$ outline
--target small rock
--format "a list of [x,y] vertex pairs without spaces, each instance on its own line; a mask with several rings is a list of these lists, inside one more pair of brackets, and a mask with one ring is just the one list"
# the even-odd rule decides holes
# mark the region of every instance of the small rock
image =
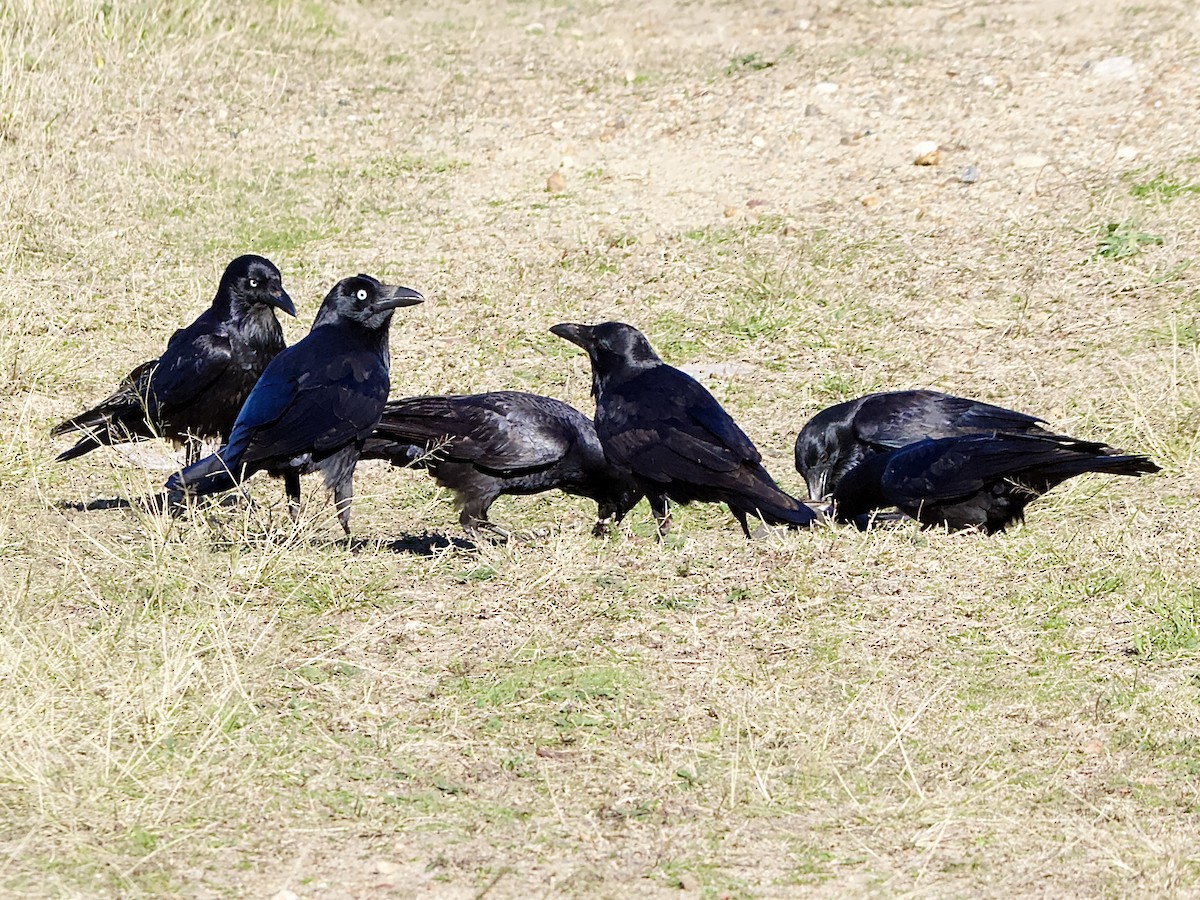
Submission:
[[526,32],[530,34],[543,34],[546,30],[544,24],[539,22],[533,22],[526,26]]
[[940,162],[940,149],[938,144],[933,141],[924,141],[913,147],[913,164],[919,166],[937,166]]
[[876,194],[868,194],[860,198],[860,202],[866,209],[873,209],[877,207],[882,203],[882,199]]
[[547,178],[546,187],[546,191],[555,194],[565,192],[567,185],[565,175],[560,171],[555,171]]
[[768,201],[758,198],[753,198],[747,201],[746,206],[752,209],[768,205]]
[[375,872],[382,875],[392,875],[397,873],[402,870],[403,866],[395,861],[380,859],[382,860],[376,860],[373,867]]
[[1136,147],[1127,145],[1120,145],[1116,151],[1116,158],[1125,161],[1130,161],[1137,158],[1140,154],[1140,150]]
[[766,145],[766,140],[761,136],[757,135],[752,138],[751,143],[756,149],[763,149]]
[[285,889],[281,889],[272,896],[271,900],[299,900],[299,895],[289,889],[283,888]]
[[1048,162],[1047,158],[1039,154],[1031,153],[1020,153],[1013,157],[1013,166],[1022,169],[1038,169],[1044,167]]
[[979,172],[976,166],[972,165],[967,165],[960,175],[960,181],[964,184],[973,184],[977,182],[979,178]]
[[1136,76],[1136,69],[1133,60],[1126,56],[1114,56],[1091,64],[1088,68],[1091,75],[1096,78],[1104,80],[1125,80]]
[[984,75],[979,78],[979,84],[986,88],[994,88],[998,85],[998,81],[994,76],[988,75]]
[[822,115],[820,108],[814,104],[806,104],[804,111],[804,117],[817,117]]
[[723,211],[724,218],[734,218],[739,215],[740,211],[738,207],[733,205],[726,205]]
[[821,95],[831,95],[837,92],[839,88],[837,84],[835,83],[824,81],[815,85],[813,89],[813,93]]
[[702,887],[699,879],[695,874],[688,872],[678,875],[678,882],[679,886],[682,890],[692,892],[697,891]]
[[1094,739],[1084,743],[1081,748],[1082,752],[1086,755],[1091,756],[1096,756],[1102,754],[1104,750],[1104,744],[1099,740]]

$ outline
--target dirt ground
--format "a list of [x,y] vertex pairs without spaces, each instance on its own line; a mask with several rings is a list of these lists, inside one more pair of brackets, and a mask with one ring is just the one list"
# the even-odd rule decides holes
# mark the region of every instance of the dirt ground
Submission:
[[[1200,16],[1194,3],[954,2],[320,3],[303,0],[179,3],[0,2],[0,268],[0,886],[12,895],[340,897],[1191,896],[1200,891],[1197,437],[1200,420],[1200,107]],[[1151,454],[1164,470],[1149,479],[1079,479],[1031,507],[1028,524],[994,540],[894,528],[864,535],[831,526],[748,544],[724,509],[689,506],[661,547],[643,504],[609,540],[590,538],[590,505],[558,496],[499,501],[492,516],[521,532],[511,546],[465,546],[448,496],[424,477],[365,463],[356,478],[355,546],[347,549],[320,489],[309,485],[304,526],[290,529],[276,483],[254,481],[255,507],[228,506],[178,523],[126,510],[80,510],[89,500],[155,491],[173,460],[158,442],[55,465],[50,426],[98,399],[203,308],[226,261],[244,251],[272,257],[301,313],[284,328],[295,341],[334,280],[361,270],[420,289],[429,302],[398,314],[392,336],[394,394],[526,388],[591,408],[586,360],[546,330],[555,322],[621,319],[641,327],[664,358],[697,374],[752,436],[783,487],[803,491],[790,459],[796,431],[819,408],[869,390],[928,386],[1037,413],[1062,431]]]

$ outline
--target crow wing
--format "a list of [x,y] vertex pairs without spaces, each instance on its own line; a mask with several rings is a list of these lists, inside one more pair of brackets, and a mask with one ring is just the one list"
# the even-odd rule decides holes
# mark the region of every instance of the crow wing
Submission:
[[855,414],[853,421],[857,436],[866,443],[879,447],[897,447],[927,438],[942,438],[972,434],[1006,432],[1047,434],[1038,418],[998,406],[926,390],[876,393],[866,398]]
[[371,351],[346,352],[337,340],[335,329],[319,328],[272,360],[248,397],[230,434],[229,455],[247,466],[259,461],[330,451],[366,436],[378,422],[389,388],[387,361]]
[[547,398],[520,392],[495,392],[475,395],[436,395],[399,399],[388,403],[374,436],[416,444],[437,451],[437,458],[469,463],[499,473],[547,467],[562,460],[578,442],[580,427],[593,427],[581,414],[566,404]]

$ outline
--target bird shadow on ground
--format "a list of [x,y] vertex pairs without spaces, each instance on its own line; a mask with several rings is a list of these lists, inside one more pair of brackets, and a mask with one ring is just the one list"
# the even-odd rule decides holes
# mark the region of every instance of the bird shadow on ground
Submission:
[[453,538],[439,533],[428,533],[405,535],[391,541],[377,543],[372,541],[354,541],[351,548],[356,551],[368,547],[376,547],[389,550],[394,553],[430,557],[449,551],[477,551],[480,545],[472,541],[461,538]]
[[[170,500],[164,494],[154,494],[131,499],[127,498],[99,498],[88,501],[78,500],[62,500],[57,504],[59,509],[79,512],[92,511],[104,511],[116,509],[136,509],[144,512],[160,514],[170,508]],[[226,508],[234,506],[241,502],[241,498],[235,495],[229,495],[216,501],[213,505]]]

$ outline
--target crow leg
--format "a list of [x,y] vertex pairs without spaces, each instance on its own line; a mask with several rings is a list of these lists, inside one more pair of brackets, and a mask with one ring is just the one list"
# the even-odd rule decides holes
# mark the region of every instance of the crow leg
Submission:
[[746,539],[751,539],[752,535],[748,526],[747,513],[744,511],[736,509],[731,506],[730,509],[732,513],[739,523]]
[[474,540],[481,540],[485,538],[483,532],[489,532],[502,542],[507,542],[510,538],[510,532],[502,527],[483,519],[470,522],[463,525],[465,533]]
[[299,520],[300,510],[301,489],[299,472],[295,470],[286,470],[283,475],[285,490],[288,501],[289,514],[294,524]]
[[353,494],[353,481],[352,472],[334,486],[333,490],[337,515],[345,533],[348,537],[350,533],[349,523],[351,502]]
[[651,507],[652,513],[656,523],[659,540],[664,539],[669,532],[672,524],[666,497],[662,495],[647,495]]

